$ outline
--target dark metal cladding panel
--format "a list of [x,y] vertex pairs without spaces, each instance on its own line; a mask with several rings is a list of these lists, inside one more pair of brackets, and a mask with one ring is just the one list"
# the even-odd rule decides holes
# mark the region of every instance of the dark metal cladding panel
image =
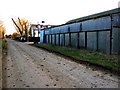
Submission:
[[49,34],[51,34],[51,29],[49,29]]
[[46,35],[48,31],[46,30],[48,29],[45,29],[45,33]]
[[47,29],[49,30],[49,34],[51,34],[51,29]]
[[68,25],[63,25],[65,26],[60,26],[60,33],[64,33],[68,32]]
[[53,28],[53,33],[54,35],[57,30],[57,28]]
[[51,34],[55,34],[53,33],[54,31],[53,30],[55,29],[51,28]]
[[60,27],[53,27],[55,28],[51,28],[50,32],[51,30],[51,34],[56,34],[60,32]]
[[55,34],[60,33],[60,27],[56,27],[55,26],[54,31]]
[[49,34],[49,29],[45,29],[45,34]]
[[104,17],[96,19],[95,19],[84,21],[82,23],[82,30],[85,31],[98,30],[112,29],[111,28],[111,20],[110,16],[106,16],[108,17]]
[[70,27],[70,32],[79,32],[80,30],[80,23],[74,23],[69,25]]
[[105,53],[110,53],[110,31],[102,31],[98,32],[98,50]]
[[52,35],[52,45],[55,45],[55,35]]
[[57,28],[55,28],[57,27],[53,28],[53,33],[56,34]]
[[71,33],[71,46],[77,48],[78,42],[78,33]]
[[48,43],[48,35],[46,35],[46,43]]
[[51,29],[45,29],[45,34],[51,34]]
[[51,28],[50,32],[52,33],[50,34],[54,34],[54,28]]
[[64,34],[60,34],[60,46],[64,46]]
[[97,36],[96,32],[87,32],[87,48],[95,51],[96,49],[97,51],[97,38],[96,34]]
[[79,35],[79,47],[84,48],[85,48],[85,32],[80,32]]
[[65,34],[65,46],[69,46],[70,45],[69,42],[69,34]]
[[118,14],[114,14],[112,15],[113,19],[113,26],[119,26],[120,28],[120,13]]
[[119,54],[120,46],[120,28],[113,28],[112,35],[113,35],[112,40],[112,53],[117,54]]
[[55,34],[59,33],[59,28],[58,27],[54,27],[53,30],[53,34]]
[[50,34],[48,34],[48,44],[50,44]]
[[49,35],[49,42],[51,45],[51,39],[52,41],[51,36],[51,35]]
[[56,45],[59,45],[59,35],[57,33],[56,38]]

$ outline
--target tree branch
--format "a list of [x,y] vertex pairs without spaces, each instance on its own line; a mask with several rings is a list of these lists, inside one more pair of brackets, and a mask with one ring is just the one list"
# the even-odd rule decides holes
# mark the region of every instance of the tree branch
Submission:
[[18,29],[20,33],[21,37],[22,36],[22,32],[18,25],[16,23],[13,18],[11,18],[13,22]]
[[22,32],[21,30],[22,34],[24,29],[23,28],[23,24],[22,26],[21,21],[19,17],[18,18],[19,22],[22,28]]

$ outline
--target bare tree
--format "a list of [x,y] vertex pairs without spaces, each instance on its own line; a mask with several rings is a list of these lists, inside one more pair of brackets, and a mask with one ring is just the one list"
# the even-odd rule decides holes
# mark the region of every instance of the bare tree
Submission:
[[21,36],[22,36],[23,32],[22,31],[20,28],[14,20],[12,17],[12,20],[14,24],[17,28]]
[[20,19],[19,16],[17,21],[15,21],[12,17],[12,20],[14,24],[17,28],[17,30],[20,34],[21,36],[25,36],[27,40],[28,35],[27,34],[28,30],[27,23],[28,25],[28,20],[24,19]]
[[2,21],[0,19],[0,38],[4,38],[4,37],[6,30],[4,26]]

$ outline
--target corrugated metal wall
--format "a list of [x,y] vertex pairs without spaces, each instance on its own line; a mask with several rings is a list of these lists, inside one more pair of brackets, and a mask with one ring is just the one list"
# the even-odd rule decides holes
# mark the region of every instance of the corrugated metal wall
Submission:
[[99,51],[107,53],[118,53],[118,51],[120,43],[117,42],[119,42],[120,30],[120,14],[112,14],[114,15],[110,15],[94,19],[83,21],[82,21],[78,23],[74,23],[62,26],[52,28],[48,29],[45,29],[46,41],[46,43],[55,45],[64,46],[69,46],[77,48],[85,48],[90,49],[95,51]]
[[85,32],[80,32],[79,35],[79,47],[84,48],[85,48]]
[[111,29],[111,17],[109,16],[105,17],[101,17],[103,18],[94,19],[85,21],[82,22],[82,31],[86,31],[97,30],[102,30]]

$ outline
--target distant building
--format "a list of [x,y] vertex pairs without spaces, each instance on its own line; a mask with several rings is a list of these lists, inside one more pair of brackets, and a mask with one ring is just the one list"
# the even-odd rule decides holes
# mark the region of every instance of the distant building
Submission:
[[[30,36],[33,37],[39,37],[40,30],[52,27],[53,26],[57,26],[55,25],[45,25],[35,24],[31,24],[30,27]],[[39,28],[39,26],[40,26],[40,27]]]

